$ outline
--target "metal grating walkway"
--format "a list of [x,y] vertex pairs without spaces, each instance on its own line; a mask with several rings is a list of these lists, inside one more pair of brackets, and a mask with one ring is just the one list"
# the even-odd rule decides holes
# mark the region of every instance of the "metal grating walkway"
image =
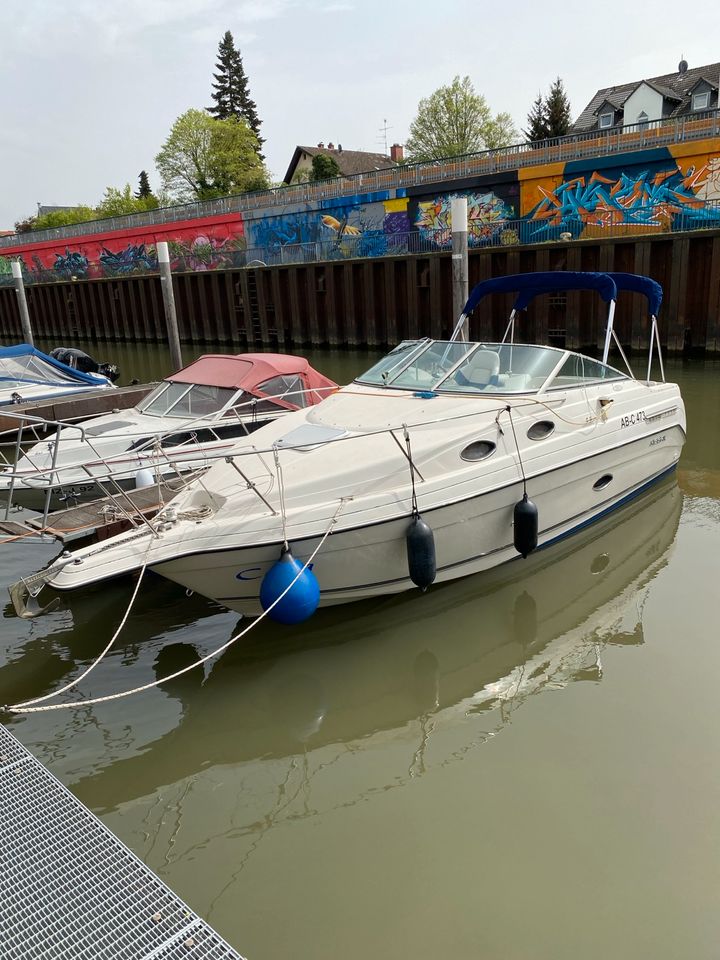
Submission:
[[242,960],[239,954],[167,887],[0,724],[0,955],[3,960],[160,960]]

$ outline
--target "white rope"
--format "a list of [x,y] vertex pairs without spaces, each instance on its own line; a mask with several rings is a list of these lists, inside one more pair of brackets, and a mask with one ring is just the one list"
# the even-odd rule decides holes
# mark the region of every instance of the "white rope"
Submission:
[[[282,593],[255,619],[243,630],[218,648],[197,661],[165,677],[129,690],[85,700],[41,706],[24,706],[20,704],[4,707],[7,711],[15,713],[33,713],[87,706],[122,698],[145,691],[175,679],[222,653],[234,643],[241,639],[267,616],[292,588],[300,577],[310,565],[332,531],[348,498],[343,497],[322,538],[303,566]],[[33,704],[63,691],[61,689],[35,701],[25,701]],[[79,681],[74,681],[71,686]]]
[[17,710],[31,706],[60,695],[79,683],[93,671],[111,649],[121,632],[133,607],[148,564],[150,549],[154,542],[150,538],[137,582],[129,604],[117,629],[103,651],[89,667],[78,677],[72,680],[60,689],[39,697],[13,705],[9,710]]

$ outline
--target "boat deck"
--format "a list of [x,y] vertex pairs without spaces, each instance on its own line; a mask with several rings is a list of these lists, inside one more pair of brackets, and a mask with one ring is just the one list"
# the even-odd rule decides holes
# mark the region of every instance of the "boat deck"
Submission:
[[49,513],[44,525],[40,514],[30,517],[24,517],[22,521],[0,520],[0,543],[4,539],[21,539],[43,535],[57,540],[63,544],[86,538],[104,539],[129,528],[133,519],[137,523],[150,518],[176,495],[177,491],[162,483],[124,492]]
[[3,960],[200,960],[242,960],[241,956],[147,867],[0,724],[0,925]]
[[118,410],[128,409],[138,404],[157,384],[136,384],[113,389],[82,392],[69,396],[52,399],[31,401],[14,405],[7,409],[13,416],[5,416],[0,408],[0,433],[16,432],[18,428],[18,416],[26,415],[51,421],[75,422]]

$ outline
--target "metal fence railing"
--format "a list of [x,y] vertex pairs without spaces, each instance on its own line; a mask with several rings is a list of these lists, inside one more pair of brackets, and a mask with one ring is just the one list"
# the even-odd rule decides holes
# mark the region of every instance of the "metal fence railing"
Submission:
[[[687,232],[703,229],[720,229],[720,200],[694,206],[686,211],[669,213],[666,204],[643,206],[630,211],[593,217],[565,217],[559,222],[531,218],[470,223],[468,248],[503,247],[553,242],[564,242]],[[452,240],[450,231],[415,230],[408,232],[387,234],[381,231],[367,231],[359,235],[346,234],[331,239],[300,243],[275,244],[222,252],[217,261],[204,263],[202,269],[217,270],[327,262],[395,256],[437,253],[451,248]],[[134,265],[120,263],[114,267],[105,262],[83,261],[73,273],[71,264],[59,272],[51,268],[24,270],[25,284],[105,279],[159,274],[155,252],[149,249],[144,257]],[[171,252],[172,267],[175,273],[190,272],[198,268],[180,256],[174,258]],[[0,274],[0,286],[13,284],[9,270]]]
[[46,242],[78,236],[138,228],[146,228],[203,217],[246,212],[270,207],[332,199],[354,194],[428,185],[454,179],[496,173],[522,167],[610,154],[720,136],[720,110],[712,110],[683,117],[589,131],[546,140],[520,144],[432,162],[400,165],[314,183],[309,182],[276,187],[263,191],[177,205],[129,215],[0,237],[0,249],[26,243]]

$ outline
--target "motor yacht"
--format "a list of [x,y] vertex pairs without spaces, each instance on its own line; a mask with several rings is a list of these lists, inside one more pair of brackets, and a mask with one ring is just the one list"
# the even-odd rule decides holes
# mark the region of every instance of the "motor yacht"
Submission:
[[[397,593],[478,573],[568,537],[641,493],[675,468],[685,439],[685,412],[678,385],[664,382],[656,320],[662,293],[655,281],[630,275],[557,272],[497,278],[479,284],[472,292],[450,340],[421,339],[403,342],[356,379],[315,406],[286,415],[239,443],[231,456],[215,465],[162,510],[151,527],[124,533],[99,545],[65,555],[45,572],[45,581],[59,591],[89,584],[147,565],[156,572],[243,614],[256,615],[275,603],[262,594],[271,571],[288,555],[304,567],[310,561],[322,606]],[[561,348],[516,342],[517,315],[539,294],[574,289],[595,291],[609,306],[602,360]],[[640,379],[608,362],[613,341],[622,350],[612,327],[618,288],[646,295],[651,318],[651,348],[657,349],[661,377]],[[512,292],[517,296],[503,342],[492,343],[459,339],[465,324],[484,297]]]
[[97,390],[113,389],[112,378],[101,373],[84,372],[42,352],[29,344],[19,344],[0,348],[0,407],[10,406],[32,401],[54,399]]
[[206,468],[214,459],[232,450],[238,438],[246,437],[265,424],[294,410],[309,408],[323,399],[338,386],[315,370],[303,357],[266,353],[247,353],[236,355],[207,354],[160,382],[137,407],[104,415],[60,428],[55,434],[31,446],[14,464],[0,471],[0,499],[11,497],[13,503],[31,509],[44,510],[49,496],[52,509],[88,501],[142,484],[176,478]]

